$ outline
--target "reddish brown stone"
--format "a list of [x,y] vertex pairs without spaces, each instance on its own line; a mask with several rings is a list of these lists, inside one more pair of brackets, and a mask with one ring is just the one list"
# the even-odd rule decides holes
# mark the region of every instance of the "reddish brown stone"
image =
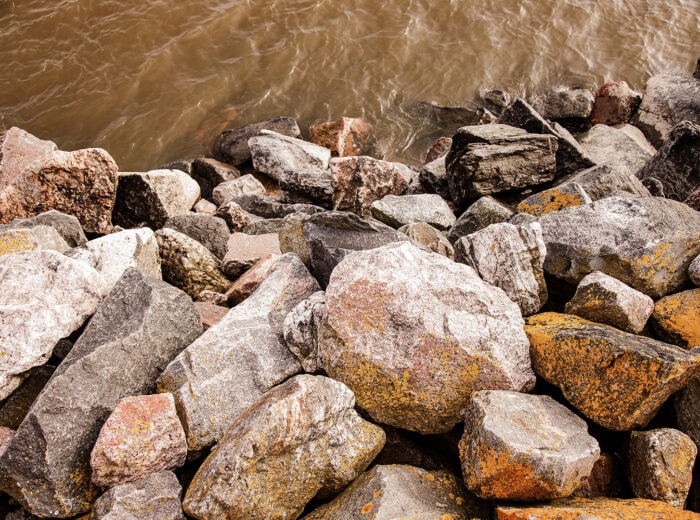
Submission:
[[427,164],[433,161],[446,154],[449,150],[452,144],[452,138],[448,137],[440,137],[432,144],[426,155],[425,164]]
[[612,125],[629,123],[641,100],[641,94],[629,88],[625,81],[611,82],[606,83],[597,91],[593,109],[590,120],[592,124],[603,124]]
[[582,498],[609,497],[619,497],[622,491],[623,471],[619,460],[614,455],[607,453],[602,453],[594,465],[590,474],[581,485],[574,492],[572,496]]
[[275,261],[281,255],[270,253],[261,258],[258,262],[236,280],[226,293],[225,295],[229,305],[234,306],[241,302],[253,293],[267,276],[272,265],[274,265]]
[[195,308],[200,314],[203,326],[205,331],[220,321],[230,309],[227,307],[220,306],[209,302],[195,302],[194,304]]
[[330,149],[334,156],[345,156],[364,155],[370,153],[373,145],[373,127],[361,119],[355,118],[342,117],[336,121],[326,122],[315,125],[310,128],[310,139],[313,143]]
[[684,203],[697,211],[700,211],[700,187],[699,187],[691,193],[684,201]]

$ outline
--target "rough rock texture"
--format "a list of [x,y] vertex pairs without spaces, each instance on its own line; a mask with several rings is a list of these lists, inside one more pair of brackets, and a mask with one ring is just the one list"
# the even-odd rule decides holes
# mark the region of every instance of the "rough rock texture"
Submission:
[[531,343],[530,355],[535,372],[549,382],[559,387],[568,401],[590,419],[610,430],[622,431],[645,427],[669,396],[681,389],[700,373],[700,353],[688,352],[678,347],[648,338],[623,332],[609,326],[596,324],[575,316],[552,313],[545,313],[529,317],[526,322],[525,331]]
[[700,251],[700,214],[682,203],[665,199],[648,197],[635,199],[616,197],[611,197],[586,205],[544,215],[538,218],[542,228],[547,251],[544,267],[546,272],[575,285],[586,275],[596,270],[601,271],[654,298],[675,292],[687,282],[687,270],[690,263]]
[[575,498],[556,500],[550,503],[530,506],[516,505],[501,505],[496,508],[496,520],[630,520],[663,520],[667,519],[682,520],[697,520],[697,514],[689,511],[681,511],[663,502],[644,499],[621,499],[600,497],[595,499]]
[[172,394],[165,393],[150,395],[132,396],[121,399],[102,427],[91,453],[90,462],[92,473],[92,482],[98,486],[107,488],[142,478],[149,474],[167,470],[173,470],[183,465],[187,454],[187,447],[185,434],[177,414]]
[[227,251],[222,261],[221,266],[222,271],[233,279],[237,278],[261,259],[267,255],[272,254],[281,254],[278,233],[273,233],[257,235],[250,235],[243,233],[233,233],[229,239],[227,245]]
[[76,247],[82,245],[88,241],[79,220],[75,216],[66,214],[56,210],[51,210],[33,217],[25,219],[17,219],[8,224],[9,228],[31,228],[37,226],[49,226],[55,229],[61,237],[65,240],[69,247]]
[[222,518],[259,519],[276,518],[282,520],[297,518],[311,499],[320,491],[338,492],[368,466],[384,444],[385,436],[381,428],[363,420],[353,409],[355,401],[351,391],[341,383],[321,376],[299,375],[273,389],[238,418],[202,465],[188,489],[183,503],[186,513],[198,519]]
[[102,275],[108,289],[111,290],[125,271],[132,266],[147,275],[161,280],[161,263],[158,244],[154,232],[148,228],[139,229],[126,230],[104,236],[90,241],[80,247],[72,249],[67,256],[90,265]]
[[578,138],[582,147],[597,165],[626,166],[634,173],[638,172],[655,153],[649,146],[643,146],[620,129],[598,123]]
[[585,421],[547,395],[537,396],[501,390],[474,392],[465,414],[465,428],[459,446],[463,474],[467,488],[481,498],[531,501],[568,497],[590,473],[600,453],[597,441],[588,435]]
[[232,233],[240,231],[247,226],[253,223],[257,217],[244,210],[240,205],[235,202],[231,201],[221,205],[215,212],[214,216],[221,218],[227,223],[230,232]]
[[51,250],[63,253],[69,249],[69,245],[66,242],[53,227],[41,225],[29,228],[17,228],[13,229],[6,225],[0,225],[0,255],[5,255],[24,251],[41,250]]
[[225,255],[227,250],[227,243],[230,237],[229,229],[227,224],[223,219],[213,216],[194,213],[189,213],[172,217],[165,222],[164,227],[170,228],[186,235],[202,244],[216,257],[222,260]]
[[2,347],[0,359],[0,399],[4,399],[22,382],[22,374],[31,368],[45,363],[49,358],[57,342],[79,328],[96,310],[107,293],[107,287],[101,276],[91,267],[66,257],[55,251],[39,250],[0,256],[0,343]]
[[96,496],[96,490],[90,480],[89,456],[100,427],[122,397],[153,391],[157,377],[168,363],[202,332],[201,322],[188,297],[168,284],[145,276],[135,269],[129,269],[105,299],[72,349],[34,403],[4,455],[0,459],[0,487],[37,516],[68,517],[88,511]]
[[565,306],[565,313],[576,315],[591,321],[609,325],[630,333],[639,334],[654,310],[654,302],[650,297],[630,287],[616,279],[601,272],[596,271],[583,278],[577,287],[575,295]]
[[250,174],[247,174],[233,180],[222,183],[213,188],[212,195],[212,199],[217,205],[221,206],[239,197],[254,195],[266,195],[267,192],[263,184]]
[[672,127],[658,151],[637,173],[637,177],[643,180],[650,178],[658,179],[663,186],[664,193],[667,198],[682,201],[689,197],[693,191],[700,186],[700,124],[684,121]]
[[372,126],[360,118],[341,117],[338,120],[320,123],[312,126],[309,131],[309,139],[317,145],[330,149],[334,156],[354,156],[371,154],[374,146],[374,138]]
[[271,253],[265,255],[235,281],[225,294],[227,302],[230,306],[234,306],[241,302],[253,293],[269,274],[270,270],[280,255]]
[[193,206],[192,210],[196,213],[208,215],[212,215],[217,211],[217,206],[213,203],[206,199],[202,198]]
[[322,324],[326,319],[326,305],[325,292],[317,291],[301,302],[288,313],[284,320],[283,328],[285,344],[298,360],[305,372],[312,373],[319,371],[318,359],[319,333]]
[[[420,169],[418,179],[423,191],[430,193],[436,193],[446,200],[451,200],[451,193],[448,185],[445,162],[447,150],[442,155],[427,163]],[[450,138],[447,151],[452,142]]]
[[9,428],[0,425],[0,458],[4,452],[14,436],[15,431]]
[[328,168],[332,152],[327,148],[302,140],[267,130],[261,130],[259,135],[252,137],[248,141],[254,168],[274,179],[278,179],[286,171],[313,170],[323,170]]
[[295,119],[290,117],[280,117],[269,120],[251,124],[232,130],[227,130],[222,133],[214,145],[212,153],[215,158],[226,163],[237,166],[250,159],[250,149],[248,145],[248,139],[260,133],[263,129],[275,131],[275,132],[293,137],[300,137],[301,133],[297,123]]
[[652,196],[649,191],[627,166],[599,165],[581,171],[571,176],[561,179],[556,185],[563,190],[564,186],[575,183],[582,187],[586,194],[594,201],[609,197],[624,192],[635,196],[644,197]]
[[575,182],[571,182],[558,187],[554,187],[534,194],[521,201],[516,208],[517,213],[525,213],[538,216],[570,207],[578,206],[588,204],[592,201],[583,188]]
[[170,217],[187,213],[194,205],[200,197],[200,187],[189,175],[180,170],[154,170],[143,173],[119,173],[117,193],[112,219],[115,224],[125,228],[137,227],[144,224],[154,230],[161,228]]
[[461,520],[485,520],[490,518],[489,506],[468,494],[463,485],[455,476],[446,471],[430,471],[417,467],[405,465],[378,465],[360,476],[340,495],[331,502],[306,515],[302,520],[363,520],[370,518],[377,520],[394,520],[399,518]]
[[557,140],[554,136],[542,134],[531,134],[521,129],[502,124],[461,127],[454,136],[452,146],[446,157],[446,171],[452,199],[459,207],[482,196],[540,184],[553,180],[556,173],[556,160]]
[[89,520],[185,520],[180,501],[182,489],[177,478],[170,470],[149,475],[137,481],[124,484],[112,488],[96,501]]
[[405,225],[416,222],[424,222],[436,228],[443,230],[450,228],[454,223],[456,219],[450,208],[441,196],[434,194],[418,194],[414,195],[389,195],[371,204],[371,213],[373,217],[397,229]]
[[[205,331],[218,322],[223,318],[230,309],[227,307],[221,306],[217,303],[196,301],[194,304],[199,314]],[[222,297],[224,304],[226,301],[225,297]]]
[[461,420],[460,412],[467,404],[471,392],[484,389],[530,390],[534,383],[519,308],[500,290],[482,281],[471,268],[453,262],[440,255],[424,251],[409,243],[399,243],[350,254],[336,267],[326,290],[327,318],[320,335],[320,363],[328,375],[348,385],[355,393],[359,406],[378,422],[422,433],[435,433],[448,431]]
[[424,162],[426,165],[434,161],[440,157],[444,157],[450,149],[452,142],[452,138],[443,136],[438,138],[431,146],[426,154],[425,160]]
[[670,343],[689,349],[700,345],[700,288],[698,288],[667,296],[658,300],[654,305],[652,320],[654,328],[661,338]]
[[329,169],[323,170],[305,170],[285,171],[279,176],[278,181],[281,191],[281,201],[288,203],[307,203],[316,204],[326,208],[331,208],[333,203],[334,183],[333,175]]
[[416,222],[402,227],[398,230],[404,233],[412,240],[417,243],[422,245],[435,252],[453,260],[455,256],[454,248],[447,238],[437,229],[424,222]]
[[598,89],[595,96],[595,100],[590,118],[592,124],[602,124],[611,125],[626,124],[630,122],[638,107],[641,101],[642,97],[641,93],[632,90],[624,80],[617,82],[608,82]]
[[699,212],[700,210],[700,187],[696,188],[691,195],[683,201],[685,204]]
[[529,315],[538,312],[547,301],[548,295],[543,268],[546,252],[540,225],[536,223],[523,226],[517,226],[507,223],[491,224],[486,228],[461,238],[455,244],[456,260],[475,269],[476,273],[486,282],[502,289],[511,300],[518,304],[523,315]]
[[593,109],[595,98],[592,92],[587,89],[577,88],[573,89],[569,88],[561,88],[544,92],[536,96],[531,103],[534,109],[546,119],[553,120],[587,119],[590,116]]
[[697,447],[690,437],[677,430],[668,428],[642,432],[636,431],[631,432],[627,452],[628,476],[633,491],[636,497],[664,501],[679,509],[683,509],[689,492],[692,480],[692,471],[697,453]]
[[0,425],[11,429],[16,430],[24,419],[32,404],[48,381],[56,368],[54,365],[43,365],[34,368],[22,375],[24,379],[21,384],[8,398],[4,400],[0,409]]
[[203,199],[212,200],[212,190],[221,183],[233,180],[241,176],[241,172],[235,167],[211,158],[197,158],[192,163],[191,177],[200,185],[201,195]]
[[693,284],[700,287],[700,255],[698,255],[690,264],[688,268],[688,273],[689,277]]
[[26,218],[54,209],[77,217],[86,232],[107,233],[111,230],[111,215],[115,200],[118,167],[110,155],[104,150],[96,148],[68,152],[60,151],[53,142],[41,140],[18,128],[12,127],[0,136],[0,224],[6,224],[17,218]]
[[617,497],[621,496],[622,490],[622,477],[623,471],[620,457],[616,454],[612,454],[603,452],[595,463],[591,472],[578,488],[574,492],[571,496],[582,498],[607,497]]
[[679,72],[664,72],[650,78],[646,83],[643,98],[638,111],[635,123],[647,136],[654,145],[660,146],[675,125],[685,120],[700,124],[700,80]]
[[197,451],[212,445],[220,439],[230,424],[249,406],[259,399],[263,393],[301,370],[301,366],[285,345],[283,338],[283,321],[287,313],[319,288],[300,260],[294,254],[286,254],[276,260],[267,277],[253,294],[228,312],[224,318],[205,332],[167,367],[158,381],[158,390],[174,393],[178,411],[187,435],[189,450]]
[[162,273],[165,280],[184,291],[193,299],[203,290],[225,293],[232,283],[219,269],[219,260],[207,249],[197,241],[184,234],[169,228],[158,229],[155,235],[158,243],[161,260]]
[[459,238],[478,231],[485,228],[489,225],[508,221],[515,214],[512,210],[492,197],[486,196],[479,199],[468,207],[459,217],[455,222],[449,232],[448,238],[452,243],[456,242]]
[[301,203],[286,203],[280,202],[276,197],[261,195],[247,195],[232,199],[237,203],[246,211],[252,214],[265,219],[283,218],[294,213],[301,213],[310,215],[323,212],[323,208],[314,205]]
[[679,429],[691,438],[696,445],[700,445],[700,410],[697,405],[700,399],[700,379],[695,378],[680,392],[675,396],[674,401],[678,425]]

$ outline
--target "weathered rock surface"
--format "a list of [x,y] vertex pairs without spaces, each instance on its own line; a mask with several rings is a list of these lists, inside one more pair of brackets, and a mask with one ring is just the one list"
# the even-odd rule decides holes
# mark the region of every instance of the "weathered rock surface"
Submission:
[[75,216],[66,214],[56,210],[50,210],[30,218],[14,220],[7,226],[12,229],[21,228],[32,228],[38,226],[49,226],[55,229],[61,237],[65,240],[69,247],[76,247],[82,245],[88,241],[79,220]]
[[485,196],[480,198],[466,209],[455,222],[449,232],[448,238],[452,243],[456,242],[459,238],[478,231],[485,228],[489,225],[508,221],[514,215],[513,211],[502,203],[489,196]]
[[267,255],[272,254],[281,254],[278,233],[272,233],[257,235],[250,235],[243,233],[233,233],[229,239],[227,245],[227,251],[221,263],[221,270],[232,279],[236,279],[261,259]]
[[176,476],[171,471],[164,471],[146,476],[139,480],[114,487],[108,491],[96,501],[89,520],[185,520],[180,501],[182,488]]
[[0,487],[32,513],[44,517],[69,517],[88,511],[96,496],[96,490],[90,479],[89,456],[100,427],[121,398],[153,391],[157,377],[168,363],[202,332],[201,322],[188,297],[168,284],[145,276],[135,269],[129,269],[105,299],[72,349],[34,403],[4,455],[0,459]]
[[463,474],[467,488],[481,498],[531,501],[568,497],[590,473],[600,453],[597,441],[588,434],[585,421],[547,395],[537,396],[501,390],[474,392],[465,414],[465,430],[459,445]]
[[453,260],[455,256],[454,248],[447,238],[437,229],[424,222],[415,222],[398,229],[415,242],[422,245],[435,252]]
[[[200,316],[203,325],[204,331],[208,330],[212,326],[220,321],[226,315],[229,310],[229,307],[220,306],[219,304],[211,302],[196,302],[194,304]],[[224,304],[226,301],[225,296],[221,295],[223,302]]]
[[315,170],[323,170],[328,168],[332,152],[327,148],[299,139],[268,130],[261,130],[259,135],[249,138],[248,143],[254,168],[274,179],[278,179],[286,171]]
[[219,269],[219,260],[205,247],[197,241],[184,234],[169,228],[162,228],[155,233],[158,244],[161,261],[161,266],[164,280],[181,289],[194,299],[201,291],[208,290],[224,293],[232,284]]
[[[427,163],[420,169],[418,179],[423,190],[429,193],[436,193],[446,200],[451,200],[451,194],[447,179],[446,168],[445,162],[447,150],[442,155]],[[451,145],[452,139],[449,140],[448,150]]]
[[305,170],[285,171],[279,176],[278,181],[281,191],[281,201],[288,203],[307,203],[316,204],[326,208],[331,208],[333,203],[334,183],[333,175],[329,169],[323,170]]
[[434,161],[440,157],[444,157],[450,149],[452,142],[452,138],[444,136],[438,138],[430,147],[426,155],[424,163],[428,164]]
[[126,228],[137,227],[144,224],[154,230],[161,228],[170,217],[187,213],[194,205],[200,197],[200,188],[196,181],[181,170],[155,170],[143,173],[132,173],[120,172],[118,176],[118,183],[117,194],[112,219],[115,224]]
[[301,370],[300,365],[283,342],[283,321],[288,312],[320,288],[296,255],[288,254],[276,260],[267,277],[253,294],[228,312],[225,317],[194,342],[165,369],[158,382],[158,390],[174,393],[178,411],[187,435],[189,450],[198,451],[219,441],[231,423],[249,406],[259,399],[263,393]]
[[219,259],[223,259],[227,251],[227,243],[231,235],[226,221],[218,217],[194,213],[187,213],[187,214],[171,217],[165,222],[164,227],[173,229],[188,236],[197,241],[209,250],[213,255]]
[[41,225],[28,228],[11,228],[7,225],[0,225],[0,255],[5,255],[24,251],[41,250],[51,250],[63,253],[69,249],[69,245],[66,242],[54,228],[49,226]]
[[301,302],[288,313],[284,320],[283,327],[285,344],[298,360],[305,372],[312,373],[319,371],[318,359],[319,333],[322,324],[326,319],[326,305],[325,292],[317,291]]
[[700,345],[700,288],[698,288],[667,296],[658,300],[654,305],[652,317],[652,323],[659,336],[670,343],[689,349]]
[[576,88],[561,88],[550,90],[538,95],[533,99],[531,104],[536,111],[541,114],[543,118],[551,120],[584,120],[589,118],[593,109],[595,98],[592,92],[588,89]]
[[293,137],[300,137],[301,133],[297,123],[295,119],[290,117],[278,117],[270,120],[249,124],[233,130],[225,130],[219,137],[213,147],[213,155],[216,159],[235,166],[241,165],[250,158],[250,149],[248,145],[248,139],[259,134],[262,129],[275,131],[275,132]]
[[574,492],[571,496],[582,498],[607,497],[617,497],[621,496],[624,469],[622,469],[621,458],[616,454],[607,453],[603,452],[595,463],[591,472],[578,488]]
[[268,193],[262,183],[249,173],[238,178],[217,185],[212,191],[212,199],[217,205],[221,206],[234,200],[239,197],[254,195],[265,195]]
[[700,255],[698,255],[690,264],[688,269],[688,273],[689,277],[693,284],[700,287]]
[[575,295],[565,306],[565,313],[576,315],[591,321],[609,325],[630,333],[639,334],[654,310],[654,302],[650,297],[603,273],[596,271],[583,278],[577,287]]
[[49,358],[57,342],[79,328],[96,310],[107,293],[107,287],[101,276],[91,267],[66,257],[55,251],[39,250],[0,256],[0,342],[3,354],[0,358],[0,399],[4,399],[22,382],[22,374],[31,368],[45,363]]
[[409,243],[398,243],[366,251],[351,253],[336,267],[326,290],[327,318],[320,335],[320,363],[328,375],[348,385],[354,391],[359,406],[378,422],[422,433],[446,432],[460,421],[461,410],[466,406],[471,392],[484,389],[530,390],[534,383],[529,360],[528,343],[522,332],[520,310],[502,291],[482,281],[471,268],[455,263],[440,255],[424,251]]
[[213,215],[216,211],[218,209],[216,205],[208,200],[203,198],[202,198],[193,206],[192,210],[196,213],[200,214]]
[[560,499],[547,504],[540,504],[531,506],[513,505],[501,505],[496,508],[496,520],[531,520],[535,518],[539,520],[560,520],[564,519],[579,520],[597,519],[606,520],[660,520],[672,518],[676,520],[697,520],[697,514],[689,511],[681,511],[663,502],[645,499],[621,499],[600,497],[594,499],[576,498]]
[[32,404],[48,381],[56,368],[54,365],[42,365],[34,368],[23,374],[24,379],[19,387],[8,397],[4,400],[0,409],[0,426],[16,430],[24,419]]
[[54,142],[39,139],[19,128],[12,127],[0,135],[0,224],[6,224],[15,219],[31,217],[50,210],[57,210],[77,217],[86,232],[107,233],[111,230],[111,215],[115,200],[118,167],[111,156],[104,150],[97,148],[86,149],[70,152],[58,150]]
[[371,215],[382,222],[397,229],[405,225],[416,222],[424,222],[436,228],[443,230],[450,228],[457,219],[443,198],[435,194],[416,194],[414,195],[388,195],[383,198],[372,203],[371,208]]
[[241,302],[253,293],[269,274],[270,270],[280,255],[271,253],[265,255],[235,281],[225,294],[227,302],[230,306],[234,306]]
[[244,210],[240,205],[235,202],[231,201],[221,205],[215,212],[214,216],[221,218],[227,223],[230,232],[232,233],[240,231],[247,226],[253,223],[257,217]]
[[482,196],[540,184],[553,180],[556,173],[556,160],[557,140],[554,136],[542,134],[531,134],[521,129],[502,124],[491,124],[487,125],[461,127],[454,136],[452,146],[446,157],[446,171],[452,199],[459,207]]
[[598,123],[586,132],[580,135],[578,139],[582,147],[595,163],[600,165],[623,166],[628,168],[634,173],[638,172],[654,154],[654,150],[648,146],[640,145],[638,141],[634,139],[620,129]]
[[587,204],[593,202],[579,183],[571,182],[560,186],[541,191],[528,197],[519,203],[515,210],[519,213],[525,213],[538,216],[570,207],[578,206]]
[[568,401],[590,419],[604,427],[616,431],[624,431],[646,426],[669,396],[681,389],[700,373],[700,353],[686,351],[678,347],[648,338],[623,332],[609,326],[593,323],[575,316],[552,313],[544,313],[527,318],[525,330],[531,345],[530,354],[535,372],[549,382],[559,387]]
[[488,504],[477,499],[468,494],[459,480],[448,471],[430,471],[417,467],[405,465],[378,465],[360,476],[340,495],[331,502],[306,515],[302,520],[363,520],[368,517],[377,520],[391,520],[401,518],[426,519],[478,520],[491,518]]
[[629,168],[622,166],[607,165],[603,164],[586,169],[560,180],[557,185],[561,189],[571,184],[575,183],[582,187],[586,194],[594,201],[609,197],[623,192],[640,197],[651,197],[650,192],[632,172]]
[[684,121],[672,127],[658,151],[637,173],[637,177],[643,180],[650,178],[658,179],[663,186],[664,193],[667,198],[683,201],[690,196],[692,192],[700,186],[700,124]]
[[199,184],[202,199],[212,200],[212,190],[221,183],[233,180],[240,177],[241,173],[237,168],[229,164],[224,163],[212,158],[198,158],[192,161],[191,176]]
[[543,268],[546,252],[540,225],[536,223],[523,226],[517,226],[507,223],[491,224],[486,228],[461,238],[455,244],[456,260],[473,268],[482,279],[490,284],[502,289],[510,299],[518,305],[523,315],[529,315],[538,312],[547,301],[548,295]]
[[246,211],[252,214],[265,219],[283,218],[294,213],[301,213],[310,215],[323,212],[323,208],[311,204],[299,203],[286,203],[280,202],[277,198],[263,195],[248,195],[234,198],[233,201],[237,203]]
[[700,410],[697,405],[700,395],[700,379],[695,378],[680,392],[675,395],[674,402],[679,429],[691,438],[697,447],[700,442]]
[[351,156],[368,155],[373,152],[374,138],[372,126],[360,118],[341,117],[337,120],[321,123],[311,126],[309,133],[310,140],[315,144],[330,149],[334,156]]
[[611,197],[587,205],[547,214],[537,218],[542,227],[547,253],[544,266],[545,271],[572,284],[576,284],[585,276],[596,270],[601,271],[654,298],[675,292],[687,282],[687,270],[690,263],[700,251],[700,214],[679,202],[658,198],[631,198]]
[[632,90],[625,81],[605,83],[596,93],[594,104],[590,118],[592,124],[602,124],[611,125],[626,124],[630,122],[638,107],[641,101],[642,97],[641,93]]
[[351,391],[341,383],[321,376],[299,375],[273,389],[236,420],[200,468],[188,489],[183,503],[186,513],[198,519],[221,518],[257,520],[268,518],[293,519],[299,516],[308,502],[320,491],[339,491],[365,469],[383,446],[385,437],[381,428],[363,420],[353,409],[355,401]]

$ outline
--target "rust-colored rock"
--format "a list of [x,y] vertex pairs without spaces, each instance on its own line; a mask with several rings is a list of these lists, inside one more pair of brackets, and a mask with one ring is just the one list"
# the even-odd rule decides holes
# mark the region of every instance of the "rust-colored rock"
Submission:
[[496,520],[646,520],[698,520],[699,514],[688,511],[681,511],[664,502],[644,499],[633,499],[597,498],[593,499],[575,498],[554,500],[552,503],[529,506],[509,505],[502,505],[496,508]]
[[625,81],[605,83],[596,93],[594,105],[590,118],[591,124],[605,124],[610,125],[625,124],[630,122],[642,98],[641,94],[631,89]]
[[601,455],[594,465],[590,474],[574,492],[571,496],[582,498],[609,497],[620,497],[622,490],[622,485],[624,473],[620,460],[614,455],[609,453],[601,453]]
[[374,141],[372,126],[359,118],[342,117],[335,121],[320,123],[311,127],[309,133],[310,140],[315,144],[330,149],[334,156],[354,156],[371,154]]
[[259,260],[249,269],[235,281],[225,294],[228,304],[232,306],[236,305],[251,295],[267,276],[276,259],[281,255],[270,252]]
[[207,302],[195,302],[194,306],[201,316],[203,327],[205,331],[222,319],[230,309],[226,307]]
[[654,311],[652,315],[652,322],[655,329],[664,340],[685,348],[692,348],[700,345],[700,288],[698,288],[667,296],[657,301],[654,306]]

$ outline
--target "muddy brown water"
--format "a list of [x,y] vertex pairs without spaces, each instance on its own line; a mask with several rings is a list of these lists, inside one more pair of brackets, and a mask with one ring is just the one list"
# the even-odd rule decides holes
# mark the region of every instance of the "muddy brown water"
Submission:
[[595,88],[607,80],[624,80],[639,90],[650,75],[669,68],[690,72],[700,51],[700,0],[479,0],[344,0],[208,0],[133,1],[127,0],[0,0],[0,130],[16,125],[67,150],[97,145],[110,151],[122,170],[144,170],[174,159],[205,154],[221,130],[284,114],[297,117],[303,129],[313,123],[346,115],[363,117],[377,127],[380,152],[387,158],[416,162],[424,155],[427,136],[437,129],[414,109],[416,102],[431,101],[450,106],[468,105],[481,90],[497,87],[522,96],[561,85]]

